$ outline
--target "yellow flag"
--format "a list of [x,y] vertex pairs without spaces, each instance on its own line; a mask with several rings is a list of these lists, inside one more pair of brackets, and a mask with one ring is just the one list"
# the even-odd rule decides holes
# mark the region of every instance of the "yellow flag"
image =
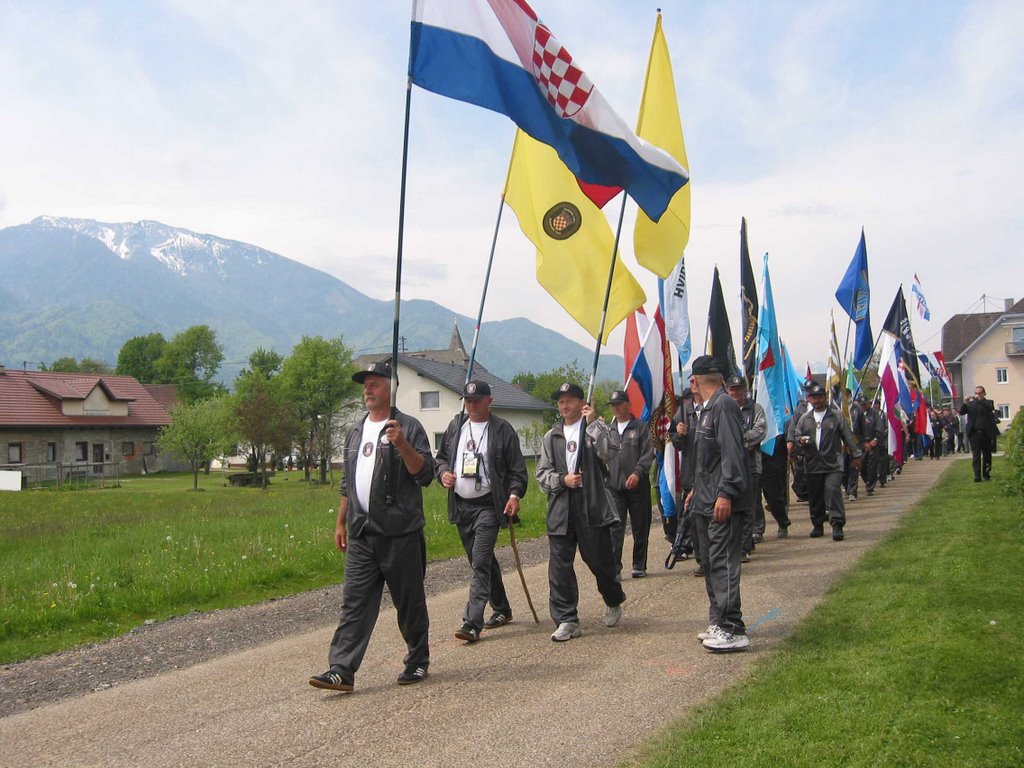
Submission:
[[[637,135],[667,152],[689,170],[668,47],[662,29],[662,16],[658,13],[638,120]],[[688,242],[690,231],[691,181],[674,194],[666,212],[658,222],[654,222],[642,212],[638,211],[634,232],[634,251],[637,263],[665,279],[678,263]]]
[[[597,339],[614,244],[613,234],[603,213],[581,190],[574,175],[563,163],[552,148],[533,139],[521,131],[517,131],[506,187],[505,200],[516,214],[522,230],[537,248],[536,265],[538,283],[589,333]],[[644,302],[646,297],[642,288],[617,255],[603,343],[612,329]]]

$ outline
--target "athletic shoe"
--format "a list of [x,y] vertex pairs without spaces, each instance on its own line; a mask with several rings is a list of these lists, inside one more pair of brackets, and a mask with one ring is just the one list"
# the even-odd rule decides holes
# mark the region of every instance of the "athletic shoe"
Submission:
[[581,636],[582,634],[579,623],[574,622],[562,622],[551,636],[551,640],[555,642],[564,642]]
[[763,532],[753,533],[753,542],[758,543],[763,542],[764,538]]
[[613,627],[617,625],[621,619],[623,612],[621,605],[616,606],[608,606],[605,613],[604,622],[607,627]]
[[716,625],[710,624],[705,631],[698,633],[697,639],[702,642],[705,640],[716,637],[723,633],[722,629]]
[[631,577],[635,579],[643,578],[647,575],[645,570],[639,569],[634,569],[632,572]]
[[692,575],[695,577],[704,577],[705,573],[702,566],[699,566],[693,571]]
[[413,664],[407,664],[404,670],[398,677],[397,681],[399,685],[412,685],[420,682],[428,676],[428,672],[426,667],[420,667]]
[[741,563],[748,563],[752,560],[750,552],[743,552],[741,558]]
[[780,526],[777,532],[776,537],[781,539],[788,538],[789,535],[788,530],[788,526]]
[[874,495],[874,490],[872,489],[870,489],[866,492],[869,497]]
[[739,651],[749,647],[750,643],[748,636],[744,634],[739,636],[723,630],[716,636],[703,641],[703,646],[713,653],[730,652]]
[[309,677],[309,684],[316,688],[332,690],[344,692],[351,692],[354,688],[354,681],[351,676],[346,675],[342,672],[341,668],[332,666],[328,671],[322,674]]
[[479,631],[469,623],[464,623],[462,627],[455,632],[454,636],[458,639],[465,641],[468,643],[473,643],[479,640]]
[[844,540],[844,534],[842,525],[832,524],[832,539],[835,541],[840,541]]
[[809,535],[810,538],[816,538],[823,537],[824,535],[823,525],[814,525]]
[[493,629],[502,626],[511,622],[512,618],[511,614],[507,614],[495,611],[490,618],[485,621],[483,625],[485,629]]

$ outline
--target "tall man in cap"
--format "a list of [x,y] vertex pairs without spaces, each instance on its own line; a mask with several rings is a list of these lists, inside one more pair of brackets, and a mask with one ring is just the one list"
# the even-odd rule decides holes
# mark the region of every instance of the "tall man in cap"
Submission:
[[[517,434],[509,422],[491,413],[492,395],[490,386],[486,381],[472,380],[464,388],[465,413],[456,417],[447,428],[436,455],[436,475],[441,484],[448,489],[448,519],[456,525],[472,570],[468,601],[464,610],[462,627],[454,633],[456,638],[472,643],[478,640],[482,629],[499,627],[511,621],[512,613],[494,550],[499,530],[518,514],[527,486],[526,466]],[[484,622],[484,608],[490,602],[493,614]]]
[[553,394],[561,419],[543,437],[541,456],[535,469],[538,483],[548,496],[547,527],[549,542],[549,611],[557,626],[550,638],[557,643],[581,636],[578,610],[578,585],[573,565],[578,547],[582,558],[596,578],[598,589],[607,607],[604,619],[606,626],[613,627],[620,621],[625,595],[618,580],[609,529],[617,520],[605,483],[607,465],[619,448],[619,433],[595,417],[596,413],[579,386],[566,382]]
[[426,559],[422,489],[432,482],[434,465],[426,432],[417,420],[391,407],[391,367],[387,361],[374,363],[351,377],[362,386],[367,415],[349,429],[344,442],[344,466],[335,534],[336,547],[346,555],[342,613],[328,653],[329,670],[309,679],[313,687],[342,691],[353,691],[355,674],[360,666],[379,613],[383,587],[387,586],[396,609],[399,628],[408,648],[399,685],[416,684],[426,677],[429,664],[428,628],[429,624],[424,586]]
[[694,437],[696,466],[695,485],[688,500],[692,507],[709,602],[709,627],[697,637],[710,652],[728,652],[741,650],[750,646],[742,616],[740,594],[740,576],[745,517],[751,514],[750,477],[747,454],[744,442],[740,406],[725,392],[722,369],[711,355],[703,355],[693,361],[692,368],[703,402]]
[[853,435],[859,440],[862,453],[861,464],[861,475],[863,479],[867,496],[873,496],[880,472],[887,472],[888,457],[885,453],[885,440],[887,436],[887,422],[879,410],[869,405],[863,395],[859,395],[862,407]]
[[646,577],[649,533],[651,522],[651,501],[650,468],[654,458],[654,452],[648,427],[643,421],[632,416],[627,392],[615,389],[609,399],[615,416],[614,426],[619,435],[620,448],[608,463],[609,474],[607,482],[618,521],[611,529],[617,572],[621,574],[627,512],[633,538],[632,565],[632,578]]
[[831,524],[833,541],[844,540],[845,510],[842,491],[843,474],[843,443],[851,453],[856,469],[860,469],[861,450],[841,413],[827,404],[825,388],[815,382],[807,388],[807,397],[812,409],[796,419],[789,445],[791,452],[798,444],[802,447],[805,459],[805,470],[812,530],[809,537],[816,538],[824,535],[823,527],[827,518]]
[[749,397],[745,378],[741,376],[732,376],[726,383],[727,392],[740,408],[743,430],[743,435],[751,481],[749,486],[751,514],[744,516],[745,529],[743,547],[744,562],[749,561],[749,554],[754,551],[756,542],[762,540],[766,524],[763,507],[761,503],[761,489],[760,478],[762,470],[761,443],[767,433],[767,421],[765,412],[762,406]]

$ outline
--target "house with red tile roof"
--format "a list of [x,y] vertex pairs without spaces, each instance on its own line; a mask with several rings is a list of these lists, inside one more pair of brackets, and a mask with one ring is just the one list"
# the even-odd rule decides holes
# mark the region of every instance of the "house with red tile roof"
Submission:
[[178,463],[157,453],[156,444],[158,430],[170,422],[168,410],[175,402],[174,392],[161,387],[155,393],[132,377],[101,374],[66,373],[9,369],[0,366],[0,466],[23,470],[30,475],[46,470],[47,477],[56,477],[57,468],[83,475],[107,473],[112,465],[119,465],[117,474],[138,474],[178,467]]

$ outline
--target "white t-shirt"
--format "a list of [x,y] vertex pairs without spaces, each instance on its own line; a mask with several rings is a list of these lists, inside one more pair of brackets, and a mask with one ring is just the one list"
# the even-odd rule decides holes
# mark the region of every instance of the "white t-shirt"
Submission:
[[[471,422],[468,418],[462,427],[456,453],[452,460],[451,466],[456,478],[454,490],[460,498],[468,499],[477,498],[490,493],[489,474],[486,467],[488,421],[480,422]],[[462,476],[464,457],[475,452],[481,456],[481,462],[479,467],[480,481],[480,488],[476,486],[476,478]]]
[[355,492],[360,505],[363,510],[369,511],[371,487],[377,452],[383,444],[386,444],[387,438],[381,433],[388,419],[373,422],[369,416],[364,421],[356,465]]
[[827,412],[827,408],[821,411],[820,412],[812,408],[811,412],[815,420],[815,444],[818,449],[820,449],[820,445],[822,429],[822,422]]
[[566,441],[565,450],[565,459],[568,473],[574,474],[579,471],[578,460],[581,445],[581,429],[584,419],[581,417],[574,425],[563,425],[563,433]]
[[620,436],[623,434],[627,427],[630,422],[631,421],[627,419],[626,421],[622,421],[616,420],[616,426]]

